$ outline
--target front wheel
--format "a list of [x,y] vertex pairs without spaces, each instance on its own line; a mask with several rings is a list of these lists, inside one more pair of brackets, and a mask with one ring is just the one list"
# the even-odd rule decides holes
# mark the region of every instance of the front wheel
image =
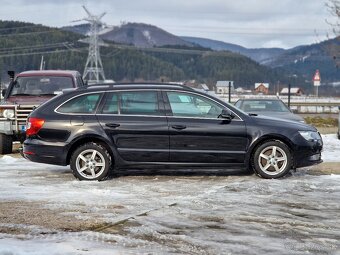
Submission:
[[267,179],[278,178],[285,176],[290,170],[292,165],[292,160],[290,151],[288,147],[283,143],[279,141],[269,141],[262,144],[256,149],[252,159],[252,165],[256,173],[260,176]]
[[70,166],[75,177],[81,180],[102,180],[107,177],[111,167],[111,157],[107,150],[102,146],[98,144],[92,142],[83,145],[79,147],[73,152],[70,162]]

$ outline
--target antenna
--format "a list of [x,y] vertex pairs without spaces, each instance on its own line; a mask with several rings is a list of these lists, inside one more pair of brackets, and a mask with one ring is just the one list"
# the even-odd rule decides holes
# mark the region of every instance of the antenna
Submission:
[[88,39],[89,47],[89,52],[84,71],[83,75],[83,79],[88,81],[89,84],[98,83],[102,80],[103,82],[105,79],[105,77],[99,49],[100,45],[100,42],[98,38],[99,28],[104,25],[101,19],[106,13],[105,12],[97,16],[92,14],[83,4],[83,8],[88,16],[82,19],[90,23],[91,26],[89,34],[89,41]]

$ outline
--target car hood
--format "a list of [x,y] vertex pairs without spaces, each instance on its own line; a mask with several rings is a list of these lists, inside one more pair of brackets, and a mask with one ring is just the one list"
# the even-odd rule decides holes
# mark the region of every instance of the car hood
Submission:
[[9,104],[29,105],[39,105],[53,97],[54,96],[18,96],[15,96],[7,98],[6,102]]
[[259,125],[263,125],[275,127],[284,127],[288,129],[290,128],[292,129],[296,129],[302,131],[317,131],[317,129],[310,125],[297,121],[285,119],[280,117],[281,116],[275,117],[271,117],[262,115],[259,115],[255,116],[251,116],[249,117]]
[[282,119],[301,122],[303,121],[303,118],[296,114],[289,112],[252,112],[254,111],[250,112],[253,113],[264,116],[268,116],[270,117]]

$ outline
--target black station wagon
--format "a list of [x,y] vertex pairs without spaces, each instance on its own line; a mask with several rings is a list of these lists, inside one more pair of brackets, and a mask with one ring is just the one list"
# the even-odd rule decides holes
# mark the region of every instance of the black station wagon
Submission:
[[278,178],[284,176],[292,169],[321,163],[322,138],[315,128],[305,124],[246,113],[218,99],[185,86],[168,84],[111,84],[92,86],[64,92],[40,106],[29,116],[23,150],[24,157],[35,162],[70,166],[76,178],[83,180],[101,180],[106,178],[114,169],[153,165],[160,165],[200,167],[228,167],[252,170],[258,175],[264,178]]

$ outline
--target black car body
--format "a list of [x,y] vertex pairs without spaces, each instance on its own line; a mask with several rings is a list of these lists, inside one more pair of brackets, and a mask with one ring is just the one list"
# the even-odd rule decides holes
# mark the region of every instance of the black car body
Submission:
[[78,179],[97,180],[107,177],[111,169],[138,166],[155,165],[229,167],[244,167],[253,170],[264,178],[277,178],[283,176],[291,169],[321,163],[322,139],[315,128],[302,123],[274,119],[267,117],[250,116],[246,113],[216,98],[184,86],[167,84],[115,84],[113,85],[101,85],[65,92],[40,106],[29,117],[27,128],[27,138],[24,142],[23,153],[26,158],[32,161],[60,165],[70,164],[74,174]]

